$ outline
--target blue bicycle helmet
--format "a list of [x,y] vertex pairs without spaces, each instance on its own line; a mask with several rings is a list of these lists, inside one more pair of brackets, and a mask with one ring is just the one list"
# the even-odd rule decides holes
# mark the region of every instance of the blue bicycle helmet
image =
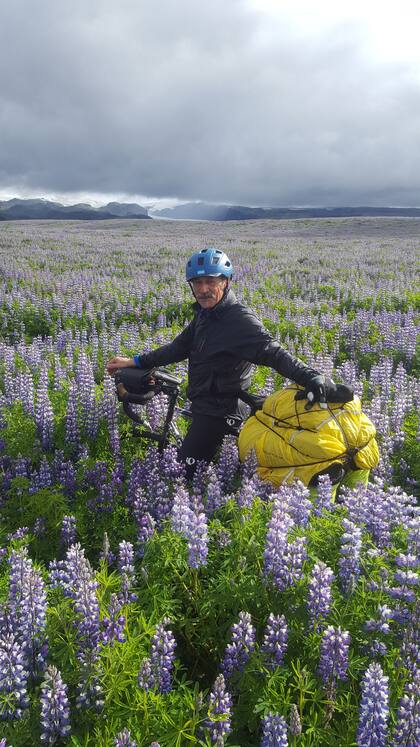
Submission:
[[232,264],[228,256],[222,251],[214,247],[209,247],[193,254],[188,261],[186,267],[186,280],[188,281],[201,276],[223,276],[228,279],[232,279],[233,271]]

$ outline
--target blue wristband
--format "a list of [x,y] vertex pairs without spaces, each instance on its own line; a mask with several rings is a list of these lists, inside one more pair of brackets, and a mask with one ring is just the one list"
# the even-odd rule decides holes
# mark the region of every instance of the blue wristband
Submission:
[[141,367],[140,360],[140,354],[139,356],[138,354],[133,356],[133,359],[136,367]]

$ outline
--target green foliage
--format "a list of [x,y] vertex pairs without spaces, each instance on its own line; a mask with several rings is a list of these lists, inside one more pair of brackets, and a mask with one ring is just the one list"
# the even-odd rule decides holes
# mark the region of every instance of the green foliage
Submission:
[[[32,532],[36,519],[42,519],[46,532],[33,539],[32,547],[35,557],[45,560],[50,560],[56,555],[59,547],[59,537],[63,516],[70,511],[65,495],[56,487],[52,488],[44,488],[34,493],[29,492],[29,479],[22,477],[15,477],[11,482],[7,499],[0,510],[0,526],[11,533],[20,527],[27,526]],[[44,541],[46,536],[49,542]]]
[[[420,485],[420,442],[419,438],[420,420],[418,413],[412,413],[405,418],[403,428],[405,436],[403,443],[399,451],[394,458],[394,465],[400,480],[405,484],[407,476],[412,479],[416,480]],[[408,467],[408,471],[401,466],[402,459]],[[412,489],[412,485],[410,485],[410,492]]]
[[5,443],[5,450],[8,455],[14,458],[20,456],[35,459],[40,451],[39,443],[36,432],[36,426],[33,418],[24,411],[22,403],[19,400],[7,408],[3,408],[3,417],[6,427],[2,429],[1,436]]

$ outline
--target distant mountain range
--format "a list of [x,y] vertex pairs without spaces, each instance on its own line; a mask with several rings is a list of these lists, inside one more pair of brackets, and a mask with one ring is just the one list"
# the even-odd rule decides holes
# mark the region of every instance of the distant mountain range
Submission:
[[149,216],[147,209],[135,203],[125,203],[111,202],[104,206],[97,208],[85,203],[65,206],[60,203],[41,199],[13,199],[6,201],[0,201],[0,221],[13,220],[35,220],[39,219],[72,220],[141,219],[160,218],[176,220],[204,220],[219,221],[242,220],[316,218],[369,217],[391,216],[400,217],[420,217],[420,208],[367,207],[305,208],[270,208],[224,205],[226,204],[214,205],[203,202],[192,202],[179,205],[177,207],[151,211]]
[[182,220],[210,220],[217,221],[240,220],[275,219],[318,218],[363,217],[393,216],[406,217],[420,217],[420,208],[365,207],[307,208],[269,208],[223,205],[211,205],[201,202],[182,204],[176,207],[159,210],[150,211],[151,217]]
[[148,211],[140,205],[111,202],[104,206],[97,208],[85,203],[81,203],[69,206],[65,206],[60,203],[41,199],[13,199],[6,201],[0,201],[0,221],[11,220],[23,220],[27,219],[34,220],[40,219],[69,220],[100,220],[120,218],[130,218],[149,219]]

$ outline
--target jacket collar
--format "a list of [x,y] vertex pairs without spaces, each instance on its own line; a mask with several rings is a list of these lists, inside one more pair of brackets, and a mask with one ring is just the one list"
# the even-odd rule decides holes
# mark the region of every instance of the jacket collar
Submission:
[[198,302],[193,303],[192,307],[197,315],[201,312],[201,315],[207,317],[216,318],[220,316],[228,307],[233,305],[237,303],[237,299],[235,293],[229,286],[224,295],[217,305],[210,309],[203,309]]

